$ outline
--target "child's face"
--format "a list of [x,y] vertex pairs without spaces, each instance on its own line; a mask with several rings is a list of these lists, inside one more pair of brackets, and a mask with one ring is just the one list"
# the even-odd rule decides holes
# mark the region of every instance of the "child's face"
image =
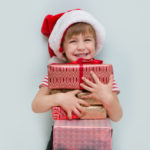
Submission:
[[92,34],[88,33],[84,35],[83,34],[75,35],[74,35],[69,39],[65,39],[63,45],[63,49],[69,62],[74,61],[75,61],[79,58],[90,59],[94,57],[95,53],[95,46],[96,48],[95,40]]

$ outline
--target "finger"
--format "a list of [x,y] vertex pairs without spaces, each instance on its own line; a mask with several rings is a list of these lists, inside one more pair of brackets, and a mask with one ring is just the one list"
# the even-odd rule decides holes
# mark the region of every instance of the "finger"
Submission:
[[90,72],[93,79],[94,79],[95,83],[99,83],[100,82],[99,79],[96,74],[92,71]]
[[110,75],[108,84],[111,85],[113,84],[114,76],[112,75]]
[[67,112],[68,119],[72,119],[72,112]]
[[93,98],[93,95],[91,94],[83,96],[79,97],[82,99],[86,99]]
[[81,114],[78,109],[74,108],[73,110],[74,114],[75,114],[79,117],[81,117]]
[[84,115],[86,112],[84,108],[85,107],[80,106],[82,105],[77,105],[77,107],[80,112],[80,114]]
[[83,81],[88,85],[92,87],[95,87],[95,84],[89,80],[84,77],[82,77]]
[[79,85],[82,87],[86,90],[92,92],[93,90],[93,88],[91,88],[82,83]]
[[74,90],[72,91],[71,92],[71,93],[76,94],[83,92],[80,90]]
[[89,106],[90,106],[87,102],[83,100],[79,100],[79,103],[83,105],[88,107]]

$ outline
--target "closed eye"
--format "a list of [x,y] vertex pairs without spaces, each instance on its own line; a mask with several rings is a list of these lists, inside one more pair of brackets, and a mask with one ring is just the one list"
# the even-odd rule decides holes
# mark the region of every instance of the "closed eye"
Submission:
[[92,40],[88,38],[89,39],[85,39],[85,41],[92,41]]
[[76,41],[77,40],[73,40],[69,41],[69,43],[75,43]]

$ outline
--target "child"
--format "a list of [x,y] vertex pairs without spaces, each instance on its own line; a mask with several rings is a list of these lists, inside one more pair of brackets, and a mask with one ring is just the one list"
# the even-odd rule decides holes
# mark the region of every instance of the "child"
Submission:
[[[92,16],[87,12],[82,10],[76,9],[77,10],[72,10],[65,13],[58,14],[54,16],[50,15],[46,16],[43,23],[41,32],[49,38],[48,45],[49,52],[51,57],[50,63],[55,62],[70,62],[75,61],[79,58],[90,59],[94,57],[95,55],[99,53],[102,48],[104,41],[105,34],[103,26]],[[49,95],[50,91],[48,88],[48,77],[47,74],[40,86],[40,88],[32,103],[32,108],[34,112],[38,113],[42,112],[46,112],[54,106],[61,106],[66,112],[69,119],[71,119],[72,113],[74,113],[79,117],[86,112],[80,104],[86,106],[90,106],[85,101],[76,97],[77,92],[78,94],[82,90],[75,90],[65,93],[60,93]],[[92,76],[95,82],[94,83],[85,78],[82,78],[85,83],[80,84],[83,88],[91,93],[88,97],[93,97],[100,101],[104,106],[110,119],[113,121],[119,121],[122,116],[122,109],[119,102],[117,95],[119,91],[113,78],[113,76],[111,76],[108,84],[107,85],[100,82],[98,78],[94,72],[91,72],[91,76]],[[52,146],[52,139],[51,144]]]

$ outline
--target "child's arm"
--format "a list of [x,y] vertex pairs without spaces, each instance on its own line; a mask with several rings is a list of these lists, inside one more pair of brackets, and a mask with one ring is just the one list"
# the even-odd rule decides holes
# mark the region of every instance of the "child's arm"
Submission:
[[122,109],[119,102],[117,95],[117,93],[112,91],[113,75],[111,76],[108,84],[104,84],[101,82],[100,82],[98,78],[94,72],[91,72],[91,74],[95,82],[95,83],[92,82],[85,78],[82,78],[86,85],[85,84],[81,84],[82,87],[88,91],[92,93],[91,94],[87,96],[83,96],[82,99],[83,97],[90,98],[95,98],[100,101],[101,101],[107,111],[107,112],[109,116],[112,121],[119,121],[121,119],[122,115]]
[[61,106],[67,113],[69,119],[73,118],[72,117],[72,112],[74,112],[77,116],[81,117],[80,116],[85,113],[85,111],[82,106],[79,105],[81,104],[87,106],[89,106],[88,103],[83,100],[76,97],[75,95],[80,92],[82,91],[78,90],[74,90],[66,93],[60,93],[49,95],[50,91],[51,90],[46,87],[41,87],[34,99],[32,103],[32,110],[37,113],[43,112],[47,112],[49,110],[54,106]]
[[50,89],[49,89],[46,87],[41,87],[37,93],[35,97],[32,102],[32,110],[37,113],[46,112],[54,106],[58,105],[57,104],[55,98],[56,100],[56,96],[55,94],[53,95],[49,95],[50,93]]

